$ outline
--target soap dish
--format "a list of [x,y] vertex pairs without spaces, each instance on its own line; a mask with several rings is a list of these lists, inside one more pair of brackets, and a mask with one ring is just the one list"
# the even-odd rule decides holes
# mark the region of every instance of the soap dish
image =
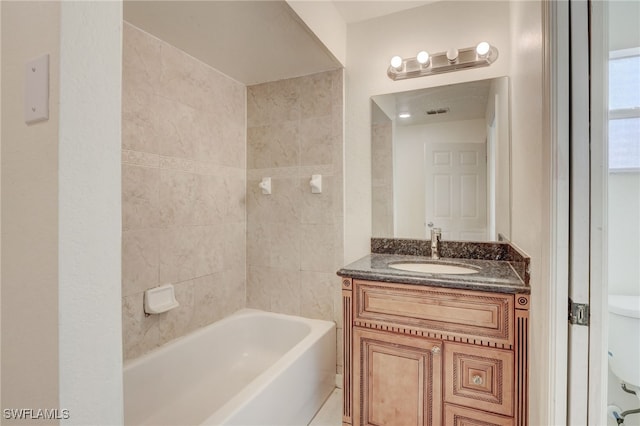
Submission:
[[165,285],[146,290],[144,294],[144,310],[146,314],[158,314],[166,312],[179,306],[179,302],[176,300],[173,284],[167,284]]

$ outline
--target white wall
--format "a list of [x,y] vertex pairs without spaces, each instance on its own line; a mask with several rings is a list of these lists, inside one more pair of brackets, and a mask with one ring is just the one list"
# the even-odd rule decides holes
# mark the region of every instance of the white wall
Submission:
[[[626,173],[609,173],[608,178],[608,289],[610,294],[640,294],[640,265],[638,261],[640,257],[640,172],[630,172]],[[640,27],[637,23],[640,13],[640,1],[612,1],[607,3],[609,28],[608,29],[608,51],[640,47]]]
[[[2,164],[1,157],[2,135],[2,102],[0,102],[0,189],[1,187]],[[1,266],[2,264],[1,260],[0,261],[0,343],[2,340],[2,336],[1,309],[2,305],[1,301],[2,277],[2,270]],[[1,382],[2,384],[2,363],[1,350],[0,353],[0,401],[2,401]],[[1,212],[2,210],[2,206],[1,195],[0,197],[0,235],[2,235],[2,227],[1,229],[2,216]],[[0,38],[2,33],[2,8],[0,5]],[[2,56],[0,53],[0,81],[1,83],[2,77]],[[0,83],[0,99],[2,99],[2,84]],[[0,242],[0,259],[2,258],[2,253],[1,248],[2,244]],[[0,51],[1,53],[1,46]]]
[[[0,102],[0,189],[1,187],[2,164],[1,157],[2,135],[2,102]],[[2,336],[1,309],[2,305],[1,301],[2,277],[2,270],[1,266],[2,264],[1,260],[0,261],[0,343],[2,340]],[[0,401],[2,401],[1,382],[2,384],[2,363],[1,350],[0,353]],[[2,215],[1,213],[2,209],[2,201],[0,195],[0,235],[2,235],[2,227],[1,229]],[[0,5],[0,38],[2,33],[2,8]],[[0,82],[2,81],[2,56],[0,53]],[[0,83],[0,99],[2,99],[2,84]],[[0,259],[2,258],[2,253],[1,248],[2,244],[0,242]],[[0,51],[1,53],[1,46]]]
[[[2,72],[2,269],[2,408],[58,408],[58,276],[57,255],[58,233],[58,136],[60,2],[2,2],[2,32],[1,36]],[[30,125],[25,124],[23,115],[24,71],[26,62],[45,53],[50,53],[50,120]],[[9,419],[2,423],[13,424]]]
[[[542,7],[540,1],[518,1],[514,2],[439,2],[408,11],[348,26],[345,161],[346,188],[345,205],[345,261],[349,262],[369,252],[370,222],[370,116],[369,97],[373,95],[507,75],[511,76],[512,203],[512,240],[532,257],[532,280],[531,346],[541,355],[549,352],[549,297],[548,262],[550,175],[550,147],[543,139],[543,66]],[[425,47],[433,51],[442,51],[451,46],[462,47],[473,45],[484,38],[499,48],[500,57],[491,67],[394,82],[385,75],[389,58],[396,54],[406,57]],[[550,372],[547,355],[531,357],[530,380],[531,424],[547,424],[549,409],[548,393]],[[456,26],[450,25],[455,16]]]
[[511,203],[511,173],[510,113],[509,82],[507,78],[493,80],[491,85],[487,107],[487,129],[491,122],[491,115],[495,115],[497,124],[496,135],[496,145],[495,149],[496,155],[494,166],[495,174],[495,213],[496,235],[491,237],[497,238],[498,234],[502,234],[509,239],[511,235],[511,223],[510,219]]
[[61,408],[69,409],[70,417],[64,424],[123,424],[121,292],[121,149],[122,2],[61,2],[60,39],[59,210],[59,366],[60,375],[59,396]]
[[347,26],[339,12],[332,1],[303,1],[287,0],[288,4],[311,30],[338,61],[344,66],[346,62],[346,42]]
[[[345,174],[345,262],[350,262],[370,252],[371,222],[371,173],[370,128],[371,116],[370,97],[375,95],[509,75],[511,36],[509,29],[509,2],[456,1],[434,3],[383,17],[348,25],[347,31],[346,102]],[[420,50],[427,49],[433,52],[445,51],[450,47],[464,47],[473,46],[482,40],[487,40],[498,48],[500,56],[496,62],[488,67],[400,81],[391,81],[386,74],[390,58],[395,55],[410,57]]]
[[435,143],[445,141],[453,143],[475,143],[484,144],[486,140],[485,119],[475,119],[410,126],[396,126],[393,138],[394,142],[394,215],[396,234],[396,238],[415,238],[419,236],[427,238],[425,228],[425,196],[426,192],[425,159],[424,144],[429,143]]
[[550,143],[542,138],[545,123],[543,73],[542,5],[540,1],[511,1],[511,20],[512,46],[510,79],[511,85],[512,186],[512,241],[531,257],[531,299],[529,372],[530,388],[530,425],[549,424],[549,387],[550,371],[549,358],[555,355],[549,353],[551,331],[549,326],[550,314],[549,252],[550,230]]
[[[120,293],[120,148],[121,4],[117,2],[2,2],[2,304],[2,408],[67,409],[71,419],[62,421],[71,424],[121,424],[123,419]],[[23,116],[24,66],[27,61],[46,52],[50,55],[50,113],[48,121],[26,125]],[[58,424],[58,419],[49,422],[38,420],[38,424]],[[4,419],[3,424],[15,423]]]
[[608,290],[610,294],[640,295],[640,249],[640,172],[631,172],[627,173],[610,173],[608,177]]

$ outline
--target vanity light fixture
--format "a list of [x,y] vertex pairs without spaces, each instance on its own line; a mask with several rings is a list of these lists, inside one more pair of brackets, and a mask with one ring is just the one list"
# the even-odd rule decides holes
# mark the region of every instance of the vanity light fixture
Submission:
[[450,64],[452,64],[456,62],[459,56],[459,50],[455,48],[451,48],[447,50],[446,55],[447,58]]
[[419,51],[416,57],[404,59],[399,56],[395,56],[391,59],[391,63],[387,71],[387,75],[393,80],[399,80],[418,77],[454,71],[462,69],[473,68],[488,66],[497,60],[498,56],[498,49],[487,42],[483,41],[474,46],[460,49],[454,48],[449,49],[445,52],[430,54],[426,51]]
[[416,55],[416,59],[419,64],[423,67],[428,66],[430,61],[430,56],[428,52],[426,51],[421,51]]
[[479,57],[486,57],[489,52],[491,47],[488,42],[481,42],[476,46],[476,52]]
[[393,56],[391,60],[390,65],[394,70],[398,71],[402,71],[402,67],[404,62],[402,58],[399,56]]

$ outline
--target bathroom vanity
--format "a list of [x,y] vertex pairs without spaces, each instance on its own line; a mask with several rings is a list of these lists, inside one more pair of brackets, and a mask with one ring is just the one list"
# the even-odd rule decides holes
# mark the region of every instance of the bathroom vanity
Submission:
[[479,243],[441,242],[441,260],[431,260],[429,241],[373,239],[371,254],[341,269],[344,325],[344,382],[343,425],[527,425],[527,365],[529,299],[528,258],[510,243]]

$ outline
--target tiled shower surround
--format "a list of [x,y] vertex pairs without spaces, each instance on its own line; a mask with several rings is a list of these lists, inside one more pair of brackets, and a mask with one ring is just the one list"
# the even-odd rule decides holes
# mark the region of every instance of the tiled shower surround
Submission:
[[[338,349],[340,352],[342,327],[340,282],[335,273],[341,266],[343,259],[342,204],[343,78],[342,69],[303,77],[247,87],[247,306],[270,311],[336,321],[338,328]],[[322,194],[313,194],[309,184],[312,174],[322,174]],[[266,195],[257,187],[262,177],[272,177],[272,195]]]
[[[124,359],[134,358],[166,342],[223,317],[245,306],[246,290],[245,253],[246,217],[245,213],[246,161],[245,131],[246,87],[177,49],[125,23],[123,54],[123,119],[122,142],[123,251],[122,274]],[[180,307],[167,313],[145,317],[143,310],[143,290],[165,283],[173,283]]]
[[[336,321],[341,335],[340,282],[335,272],[342,264],[342,103],[342,70],[246,87],[179,50],[130,25],[125,23],[123,69],[123,341],[125,359],[130,359],[244,307],[250,307]],[[143,290],[172,282],[181,307],[163,314],[145,317],[143,310]],[[312,194],[308,182],[313,174],[323,174],[323,194]],[[272,195],[262,195],[257,184],[264,175],[272,178]]]
[[376,104],[372,102],[372,108],[379,111],[372,123],[372,184],[373,188],[372,193],[372,231],[373,237],[381,237],[394,235],[393,198],[393,127],[392,122],[379,108]]

